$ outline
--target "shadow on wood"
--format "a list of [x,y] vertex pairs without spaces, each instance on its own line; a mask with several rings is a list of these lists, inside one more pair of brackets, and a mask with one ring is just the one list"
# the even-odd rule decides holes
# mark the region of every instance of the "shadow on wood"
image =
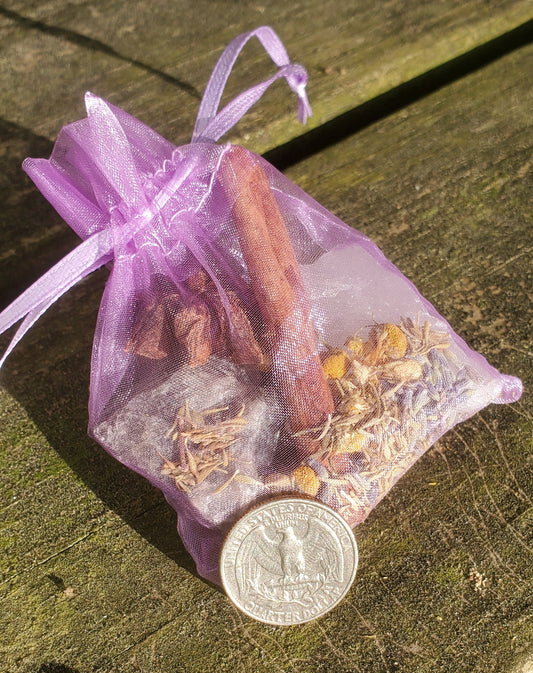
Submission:
[[[145,539],[182,567],[196,575],[194,564],[182,545],[176,529],[176,514],[158,490],[154,488],[144,479],[116,461],[86,435],[90,356],[92,339],[100,297],[107,272],[102,270],[80,284],[52,308],[31,331],[18,347],[16,356],[8,360],[2,371],[2,385],[19,403],[46,439],[49,445],[104,505],[111,510]],[[64,506],[67,517],[76,517],[81,530],[97,526],[96,517],[84,522],[70,494],[65,494]],[[57,523],[53,519],[57,514],[57,502],[47,518],[46,503],[42,511],[42,525],[50,529]],[[35,449],[46,451],[47,446],[40,446]],[[7,342],[2,339],[2,351]]]
[[26,17],[16,12],[0,6],[0,14],[12,20],[27,29],[34,30],[53,36],[80,46],[85,49],[102,53],[136,67],[177,87],[194,98],[200,100],[201,96],[194,86],[185,81],[175,77],[138,60],[123,55],[107,44],[97,39],[86,36],[81,33],[49,24]]

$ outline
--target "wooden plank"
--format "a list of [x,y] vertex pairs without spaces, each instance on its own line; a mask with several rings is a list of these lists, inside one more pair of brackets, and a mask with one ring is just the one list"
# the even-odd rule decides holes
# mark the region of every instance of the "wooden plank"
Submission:
[[[448,435],[411,470],[358,531],[362,567],[347,600],[323,620],[295,629],[271,629],[237,615],[223,595],[197,578],[173,530],[174,515],[159,495],[84,437],[91,335],[105,275],[102,271],[75,288],[36,325],[5,366],[0,404],[2,496],[1,522],[0,657],[12,673],[54,670],[85,671],[247,671],[444,673],[458,670],[473,673],[519,673],[533,664],[531,606],[533,529],[531,440],[533,411],[530,396],[514,406],[489,408]],[[290,170],[288,175],[351,224],[370,235],[465,337],[502,370],[523,377],[527,389],[531,384],[531,180],[530,77],[533,50],[530,46],[440,91]]]
[[[483,43],[533,18],[531,4],[526,0],[508,0],[490,5],[483,0],[406,1],[392,2],[317,0],[294,4],[274,0],[261,4],[255,2],[231,3],[209,0],[155,0],[149,4],[122,0],[61,3],[53,0],[40,3],[20,0],[0,9],[0,39],[3,47],[0,74],[3,84],[0,98],[4,119],[52,141],[63,124],[84,115],[82,94],[89,89],[141,118],[178,145],[189,140],[199,100],[213,67],[224,46],[239,33],[262,24],[272,25],[279,33],[292,57],[306,66],[310,74],[309,92],[315,112],[309,127],[317,126],[353,107]],[[302,132],[295,118],[294,99],[279,83],[258,109],[252,112],[231,138],[251,140],[252,149],[261,153]],[[251,43],[228,88],[228,98],[272,71],[260,46]]]

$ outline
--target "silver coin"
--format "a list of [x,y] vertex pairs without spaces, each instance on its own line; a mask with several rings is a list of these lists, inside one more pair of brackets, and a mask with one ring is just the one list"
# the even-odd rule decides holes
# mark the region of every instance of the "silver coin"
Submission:
[[328,612],[345,596],[355,576],[358,560],[357,546],[351,529],[341,516],[322,503],[300,498],[284,498],[268,502],[252,510],[238,520],[227,536],[221,552],[220,569],[224,589],[234,604],[247,615],[265,623],[277,625],[292,625],[310,621]]

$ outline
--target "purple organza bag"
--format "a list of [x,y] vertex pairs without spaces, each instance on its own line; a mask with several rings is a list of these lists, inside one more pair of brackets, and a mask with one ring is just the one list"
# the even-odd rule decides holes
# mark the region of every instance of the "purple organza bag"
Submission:
[[[393,485],[442,434],[489,403],[514,402],[521,394],[520,380],[500,374],[460,339],[447,323],[367,237],[347,226],[257,155],[237,146],[215,143],[256,102],[272,82],[283,76],[298,97],[301,122],[309,115],[304,68],[291,62],[273,30],[263,27],[237,37],[222,54],[205,92],[191,144],[177,148],[138,120],[93,95],[86,95],[87,118],[62,128],[50,159],[26,159],[23,168],[83,242],[0,315],[0,332],[25,318],[9,349],[60,295],[97,267],[113,262],[101,304],[92,354],[89,433],[111,454],[161,489],[178,515],[179,532],[202,576],[219,583],[218,557],[224,537],[235,520],[257,503],[277,494],[300,494],[328,504],[352,526],[362,521]],[[225,82],[243,45],[255,35],[280,69],[271,79],[249,89],[217,113]]]

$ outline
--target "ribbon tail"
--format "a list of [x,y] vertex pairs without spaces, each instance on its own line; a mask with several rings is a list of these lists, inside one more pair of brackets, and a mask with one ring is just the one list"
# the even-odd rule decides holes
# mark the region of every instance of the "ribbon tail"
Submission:
[[46,310],[55,302],[55,298],[53,298],[39,306],[28,314],[18,329],[0,360],[0,368],[2,367],[5,361],[18,343],[26,333]]
[[41,277],[0,314],[0,334],[7,330],[19,320],[24,319],[0,361],[0,367],[16,345],[31,327],[47,309],[75,284],[95,270],[105,264],[113,258],[112,240],[107,229],[95,234],[82,243]]

